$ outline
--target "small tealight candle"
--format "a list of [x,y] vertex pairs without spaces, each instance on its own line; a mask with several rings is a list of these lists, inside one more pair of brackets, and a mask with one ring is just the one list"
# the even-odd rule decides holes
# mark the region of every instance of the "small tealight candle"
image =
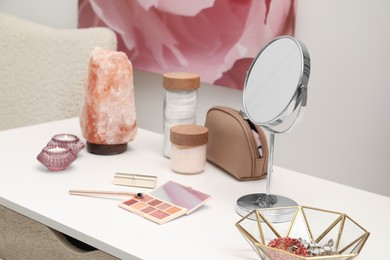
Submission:
[[70,147],[55,145],[49,145],[42,149],[42,150],[37,157],[37,160],[40,162],[50,170],[53,171],[59,171],[63,170],[69,166],[77,157],[77,156]]
[[54,136],[53,136],[49,143],[46,145],[56,145],[64,147],[70,147],[74,153],[78,153],[85,147],[84,143],[80,141],[80,140],[76,135],[70,134],[58,134]]
[[59,141],[74,141],[78,138],[76,136],[67,134],[59,134],[57,135],[56,135],[52,138]]
[[68,150],[65,148],[56,146],[54,147],[50,147],[46,150],[49,152],[56,153],[66,152]]

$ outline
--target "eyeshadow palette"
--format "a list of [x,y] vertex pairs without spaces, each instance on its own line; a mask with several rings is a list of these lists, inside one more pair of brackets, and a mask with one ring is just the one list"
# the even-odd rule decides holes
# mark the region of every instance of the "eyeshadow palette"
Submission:
[[185,214],[189,214],[198,208],[211,198],[211,196],[202,192],[196,190],[191,187],[188,187],[172,181],[168,181],[167,183],[159,187],[149,194],[144,194],[143,198],[135,197],[120,203],[119,206],[134,213],[159,224],[163,224]]
[[153,196],[169,202],[173,204],[187,209],[186,215],[191,213],[202,205],[212,197],[207,194],[194,189],[191,187],[185,186],[181,184],[172,181],[168,181],[163,185],[152,191],[151,194]]
[[135,197],[120,203],[119,206],[134,213],[159,224],[163,224],[182,215],[184,215],[187,211],[187,209],[181,207],[154,197],[149,195],[145,195],[141,198],[142,197]]

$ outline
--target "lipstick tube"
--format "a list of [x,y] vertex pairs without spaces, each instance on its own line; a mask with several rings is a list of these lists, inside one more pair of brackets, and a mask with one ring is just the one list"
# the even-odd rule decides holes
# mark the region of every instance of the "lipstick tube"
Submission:
[[125,173],[115,173],[114,180],[114,184],[119,185],[135,187],[146,188],[155,188],[157,181],[157,176],[143,175],[139,174]]

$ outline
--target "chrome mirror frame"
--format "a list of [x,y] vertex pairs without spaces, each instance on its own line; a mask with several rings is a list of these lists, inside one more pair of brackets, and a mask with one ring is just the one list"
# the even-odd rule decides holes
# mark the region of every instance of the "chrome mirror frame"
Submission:
[[[244,195],[237,200],[237,206],[236,210],[239,215],[244,216],[256,209],[288,207],[299,205],[293,200],[283,196],[271,194],[270,188],[273,169],[274,139],[276,134],[288,132],[292,130],[297,123],[301,120],[307,104],[308,91],[307,89],[310,73],[311,66],[309,53],[305,45],[298,40],[290,36],[282,36],[274,39],[265,46],[258,54],[253,61],[248,71],[245,83],[243,95],[244,114],[253,124],[260,125],[269,132],[269,146],[268,169],[266,193]],[[275,222],[284,222],[289,220],[292,214],[287,210],[276,211],[277,214],[269,217]],[[266,109],[272,109],[271,105],[279,103],[273,107],[276,116],[262,116],[268,112],[262,112]],[[281,104],[277,99],[281,93],[284,100],[289,100],[285,103]],[[281,45],[285,42],[291,45],[287,49]],[[294,82],[285,82],[284,75],[290,79]],[[291,74],[288,65],[295,65]],[[268,68],[273,68],[277,70],[274,75]],[[294,58],[290,56],[291,52],[295,58],[291,64],[287,62]],[[275,100],[264,100],[264,99],[272,96]],[[265,94],[259,98],[258,92]],[[260,102],[262,98],[264,102],[265,106]],[[260,72],[259,68],[264,70]]]

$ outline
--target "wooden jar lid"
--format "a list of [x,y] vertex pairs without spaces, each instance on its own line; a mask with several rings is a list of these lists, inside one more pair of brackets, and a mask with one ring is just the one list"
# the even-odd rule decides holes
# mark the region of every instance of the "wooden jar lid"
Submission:
[[170,139],[173,144],[181,145],[186,146],[197,146],[207,144],[208,140],[208,130],[206,127],[197,125],[176,125],[170,128]]
[[199,75],[194,73],[180,72],[170,72],[172,73],[167,73],[163,74],[163,84],[164,88],[172,90],[194,90],[200,87],[200,77]]

